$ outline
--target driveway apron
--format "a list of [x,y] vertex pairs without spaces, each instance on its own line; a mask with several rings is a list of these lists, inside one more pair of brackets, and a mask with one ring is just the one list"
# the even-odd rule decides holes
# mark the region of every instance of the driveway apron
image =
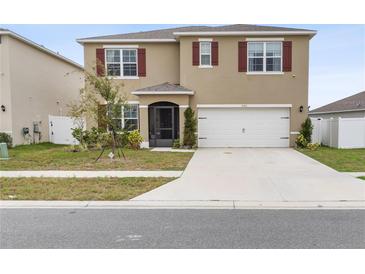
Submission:
[[226,200],[249,201],[360,201],[365,200],[365,185],[364,181],[336,171],[290,148],[203,148],[197,150],[180,178],[135,198],[132,200]]

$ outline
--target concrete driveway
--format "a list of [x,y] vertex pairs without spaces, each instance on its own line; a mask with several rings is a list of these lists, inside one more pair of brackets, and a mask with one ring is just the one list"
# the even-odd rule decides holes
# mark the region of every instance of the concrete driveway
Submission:
[[196,151],[182,176],[178,179],[161,187],[134,198],[133,200],[226,200],[249,201],[358,201],[365,200],[365,182],[334,170],[292,149],[287,148],[203,148]]

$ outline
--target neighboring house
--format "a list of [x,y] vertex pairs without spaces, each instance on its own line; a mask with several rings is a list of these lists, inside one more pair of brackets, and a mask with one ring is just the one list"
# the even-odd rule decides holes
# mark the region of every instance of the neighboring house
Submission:
[[356,94],[345,98],[315,109],[309,112],[309,116],[312,118],[321,118],[325,119],[330,118],[365,118],[365,91]]
[[126,126],[131,129],[139,129],[144,139],[143,147],[164,146],[171,146],[174,139],[182,139],[184,124],[184,112],[189,105],[196,111],[198,120],[198,146],[203,147],[284,147],[293,146],[302,122],[306,119],[308,106],[308,75],[309,41],[317,33],[311,30],[251,25],[227,25],[218,27],[196,26],[77,39],[84,46],[85,70],[92,71],[101,76],[106,74],[118,83],[123,83],[123,90],[128,96],[131,107],[119,116],[121,127]]
[[71,101],[79,98],[80,90],[84,85],[83,67],[69,59],[62,56],[11,31],[4,29],[0,29],[0,118],[1,122],[0,127],[0,132],[4,132],[8,133],[12,136],[14,145],[35,142],[49,141],[49,128],[48,115],[67,115],[67,106]]
[[365,91],[359,93],[313,110],[309,112],[309,116],[311,117],[314,128],[313,129],[312,139],[314,142],[321,143],[327,146],[338,148],[365,148]]

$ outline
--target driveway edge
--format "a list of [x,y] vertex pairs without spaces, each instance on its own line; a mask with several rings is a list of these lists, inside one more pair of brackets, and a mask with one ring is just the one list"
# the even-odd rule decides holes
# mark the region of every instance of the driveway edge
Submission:
[[268,201],[264,202],[256,201],[178,201],[98,201],[14,201],[0,200],[0,208],[73,208],[96,209],[110,208],[121,209],[365,209],[365,201],[293,201],[289,202],[275,201]]

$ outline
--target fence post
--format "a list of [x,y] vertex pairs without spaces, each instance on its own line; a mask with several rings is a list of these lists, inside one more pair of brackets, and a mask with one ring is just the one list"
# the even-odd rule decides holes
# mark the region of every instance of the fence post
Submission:
[[337,148],[341,148],[340,140],[341,130],[340,131],[341,124],[341,117],[338,117],[337,133],[337,140],[338,144]]
[[333,147],[332,140],[332,125],[333,117],[331,117],[329,123],[329,146],[332,147]]
[[322,120],[324,119],[320,118],[318,119],[319,123],[319,127],[318,125],[319,131],[319,135],[318,133],[319,137],[319,143],[322,144]]

